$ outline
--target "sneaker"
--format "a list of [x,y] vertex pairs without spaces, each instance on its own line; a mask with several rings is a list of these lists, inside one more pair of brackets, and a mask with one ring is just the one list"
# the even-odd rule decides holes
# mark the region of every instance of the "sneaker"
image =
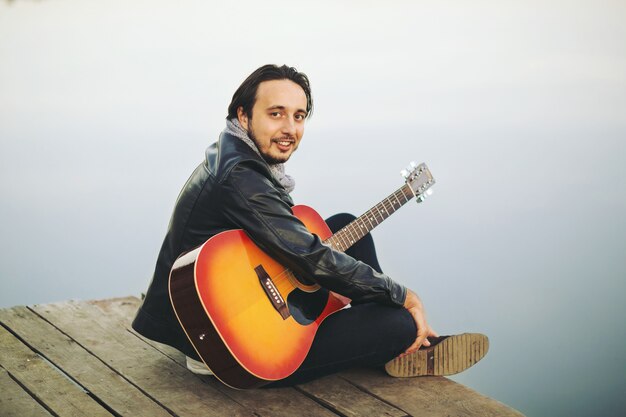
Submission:
[[393,377],[408,377],[434,375],[439,376],[451,375],[464,371],[482,359],[488,351],[489,343],[487,336],[477,333],[466,333],[458,335],[428,338],[432,345],[428,347],[423,346],[414,353],[393,359],[385,365],[386,372]]
[[186,357],[186,363],[187,369],[191,371],[192,373],[202,375],[213,375],[213,374],[210,370],[204,363],[205,362],[195,360],[187,356]]

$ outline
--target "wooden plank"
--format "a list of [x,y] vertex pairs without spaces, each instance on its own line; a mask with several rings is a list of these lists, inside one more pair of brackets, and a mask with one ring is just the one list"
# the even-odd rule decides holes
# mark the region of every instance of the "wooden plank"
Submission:
[[[319,405],[293,388],[266,388],[251,390],[236,390],[228,387],[211,376],[199,376],[205,383],[210,385],[239,403],[253,410],[257,414],[263,416],[290,417],[296,415],[302,417],[336,417],[336,414]],[[186,368],[185,356],[174,348],[144,338],[137,333],[137,337],[169,357],[181,366]]]
[[[69,375],[86,390],[120,415],[169,417],[170,413],[146,396],[137,388],[69,337],[63,334],[59,330],[25,307],[16,307],[11,309],[0,311],[0,320],[17,334],[31,347],[36,350],[49,361]],[[89,332],[89,325],[85,324],[84,331]]]
[[357,388],[346,380],[335,375],[331,375],[298,386],[299,389],[335,410],[344,416],[349,417],[389,416],[392,417],[407,417],[407,413],[381,401]]
[[461,417],[479,416],[484,417],[524,417],[521,413],[497,401],[482,395],[462,385],[443,377],[396,378],[382,377],[385,371],[369,369],[355,369],[338,374],[365,391],[370,393],[386,402],[393,404],[411,415],[418,415],[422,417],[438,417],[451,415]]
[[102,360],[153,399],[176,415],[201,416],[252,416],[251,412],[210,385],[204,383],[194,375],[138,338],[119,324],[119,319],[110,320],[110,316],[86,303],[66,302],[32,307],[34,311],[43,317]]
[[51,411],[60,417],[87,416],[100,416],[111,417],[110,413],[80,388],[29,348],[3,327],[0,327],[0,365],[7,371],[12,374],[14,378]]
[[139,298],[132,296],[124,297],[100,300],[91,300],[79,302],[82,304],[90,305],[97,308],[109,318],[115,317],[129,329],[131,328],[131,323],[134,318],[137,311],[141,304],[141,300]]
[[[280,388],[264,388],[252,390],[234,390],[218,382],[212,377],[211,382],[219,385],[218,389],[243,404],[255,410],[255,413],[264,416],[281,416],[288,417],[292,416],[311,417],[337,417],[336,413],[323,407],[305,396],[293,388],[288,387]],[[204,376],[205,380],[209,378]]]
[[[333,417],[337,415],[325,408],[293,388],[285,388],[248,390],[244,391],[231,389],[210,376],[202,376],[201,379],[207,384],[241,404],[253,410],[257,414],[264,416],[288,417],[296,415],[304,417],[323,416]],[[130,328],[130,323],[141,302],[138,298],[131,297],[110,300],[92,301],[86,302],[107,316],[107,320],[117,320],[118,325],[130,330],[139,338],[176,362],[182,367],[186,369],[185,356],[174,348],[149,340],[139,335]]]
[[[520,413],[496,401],[443,377],[435,378],[390,378],[384,372],[357,370],[318,380],[296,387],[341,415],[385,415],[389,413],[441,416],[453,415],[464,416],[490,416],[494,415],[513,416],[520,416]],[[92,301],[91,304],[110,314],[117,314],[123,322],[133,317],[141,301],[133,296],[112,300]],[[184,367],[184,356],[170,347],[146,340],[147,343],[151,343],[165,354],[170,356]],[[254,403],[241,394],[234,394],[233,398],[253,409]],[[350,379],[350,374],[354,377],[363,371],[361,378],[368,379],[361,384],[357,379]],[[397,409],[389,405],[389,409],[385,408],[386,403],[397,405]],[[383,387],[390,385],[387,394]],[[367,391],[367,386],[372,387],[373,391]],[[368,407],[372,407],[373,411],[368,411]],[[376,400],[377,396],[384,401]],[[360,388],[354,387],[353,382]],[[338,382],[344,380],[345,384]]]
[[[293,388],[288,387],[280,388],[265,388],[250,390],[235,390],[223,384],[211,376],[198,376],[202,381],[236,401],[254,411],[254,413],[261,416],[290,417],[296,415],[300,417],[336,417],[337,414],[313,401]],[[160,351],[186,369],[185,356],[174,348],[149,340],[137,335],[140,338]]]
[[4,417],[21,417],[25,416],[38,417],[48,417],[52,416],[47,410],[32,397],[18,384],[11,378],[5,369],[0,368],[0,394],[0,415]]

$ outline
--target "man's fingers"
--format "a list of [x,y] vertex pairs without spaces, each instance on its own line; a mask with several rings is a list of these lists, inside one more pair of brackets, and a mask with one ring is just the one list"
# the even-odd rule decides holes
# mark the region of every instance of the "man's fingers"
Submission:
[[414,344],[409,347],[406,352],[411,353],[419,349],[422,345],[426,347],[432,346],[430,342],[427,337],[439,337],[438,333],[433,330],[429,325],[425,326],[428,330],[425,335],[420,335],[420,333],[418,330],[418,335]]
[[413,343],[405,352],[399,355],[400,357],[405,356],[414,352],[418,350],[419,346],[415,343]]
[[426,340],[427,342],[426,336],[425,334],[421,335],[418,331],[418,338],[417,338],[415,343],[417,344],[417,348],[418,348],[423,345]]
[[415,341],[405,352],[405,354],[409,354],[414,352],[418,350],[424,342],[428,343],[426,346],[430,345],[426,338],[428,334],[428,326],[425,322],[423,317],[418,311],[411,309],[410,311],[416,323],[418,330],[417,336]]
[[418,339],[421,339],[421,345],[425,340],[426,342],[426,337],[428,336],[430,329],[425,320],[423,314],[415,314],[418,327]]
[[410,303],[408,297],[405,306],[412,316],[416,324],[417,330],[418,328],[416,339],[412,345],[408,347],[406,351],[401,356],[413,353],[419,349],[423,345],[427,347],[432,345],[427,338],[429,336],[437,336],[436,332],[427,324],[423,312],[423,308],[419,299],[413,294],[414,301]]

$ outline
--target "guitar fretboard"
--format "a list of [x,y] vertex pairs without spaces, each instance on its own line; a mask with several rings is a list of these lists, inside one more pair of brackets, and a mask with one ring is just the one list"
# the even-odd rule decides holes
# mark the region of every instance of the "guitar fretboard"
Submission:
[[346,226],[341,229],[332,236],[323,242],[342,252],[346,250],[381,223],[398,209],[414,197],[413,192],[408,184],[405,184],[386,198]]

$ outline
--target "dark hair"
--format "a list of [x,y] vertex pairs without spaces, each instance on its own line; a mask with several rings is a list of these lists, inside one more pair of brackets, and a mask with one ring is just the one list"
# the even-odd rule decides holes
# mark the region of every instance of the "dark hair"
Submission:
[[256,94],[260,83],[264,81],[286,79],[292,81],[297,84],[304,90],[307,100],[307,119],[312,114],[313,108],[313,104],[310,85],[308,78],[304,73],[298,72],[295,68],[284,65],[280,66],[270,64],[260,67],[248,76],[235,92],[229,105],[227,119],[231,120],[237,118],[237,108],[242,107],[245,114],[252,119],[252,109],[256,101]]

